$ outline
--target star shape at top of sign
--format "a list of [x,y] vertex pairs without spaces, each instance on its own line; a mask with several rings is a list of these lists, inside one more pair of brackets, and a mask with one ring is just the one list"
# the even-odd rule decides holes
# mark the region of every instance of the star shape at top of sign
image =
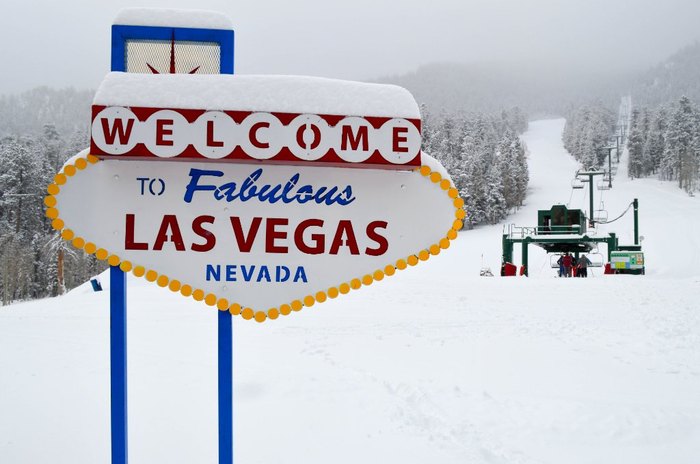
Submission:
[[[174,75],[176,72],[175,64],[176,60],[175,49],[175,37],[173,32],[171,37],[170,54],[170,60],[169,73]],[[147,66],[153,74],[161,74],[161,72],[157,70],[154,66],[147,62],[146,64]],[[200,65],[188,72],[188,74],[195,74],[199,69],[202,66]]]

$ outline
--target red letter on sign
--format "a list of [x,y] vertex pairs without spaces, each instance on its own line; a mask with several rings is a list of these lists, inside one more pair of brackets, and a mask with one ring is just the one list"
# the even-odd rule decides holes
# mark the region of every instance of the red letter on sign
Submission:
[[124,130],[122,119],[115,119],[113,126],[110,131],[108,119],[104,118],[101,118],[101,123],[106,144],[113,145],[115,138],[118,134],[119,140],[119,144],[127,144],[129,140],[131,131],[133,127],[134,121],[133,119],[129,119]]
[[[358,246],[351,221],[347,220],[341,220],[339,222],[337,230],[329,250],[329,254],[333,255],[337,255],[340,248],[343,244],[348,247],[352,255],[358,255],[359,251]],[[343,237],[345,234],[347,238],[344,242]]]
[[[162,250],[163,246],[166,241],[172,241],[175,246],[175,249],[179,251],[185,251],[185,248],[181,232],[175,215],[164,215],[156,240],[153,247],[153,250]],[[169,229],[172,233],[168,236]]]
[[388,249],[388,242],[386,238],[378,233],[376,229],[386,229],[388,223],[385,221],[374,221],[367,225],[366,233],[369,239],[377,243],[378,247],[376,248],[366,248],[365,253],[370,256],[379,256],[385,253]]
[[358,127],[357,134],[352,134],[352,127],[348,125],[342,126],[341,139],[341,150],[347,150],[348,143],[352,150],[357,150],[362,142],[362,151],[368,151],[368,130],[367,126],[362,126]]
[[134,235],[135,214],[127,214],[126,217],[125,245],[125,249],[130,250],[148,250],[148,244],[143,242],[135,242]]
[[156,145],[167,146],[172,146],[174,141],[164,139],[164,136],[172,135],[172,128],[165,128],[166,125],[171,126],[173,125],[173,119],[157,119],[156,122]]
[[230,217],[231,222],[238,247],[240,252],[250,252],[258,230],[260,226],[262,219],[261,217],[254,217],[251,224],[247,238],[243,233],[240,217]]
[[214,140],[214,121],[207,121],[207,129],[206,140],[207,146],[214,147],[221,147],[225,144],[221,141]]
[[269,143],[260,142],[257,138],[257,131],[261,128],[266,127],[264,128],[269,128],[270,124],[267,122],[258,122],[251,127],[249,134],[249,139],[252,145],[258,148],[264,149],[269,147]]
[[325,221],[318,219],[308,219],[301,222],[295,230],[294,237],[295,245],[302,253],[314,255],[323,253],[325,246],[325,235],[317,233],[309,236],[314,245],[312,246],[307,245],[304,241],[304,234],[307,229],[311,227],[322,227]]
[[215,219],[213,216],[199,216],[194,219],[192,226],[193,232],[206,240],[204,244],[197,244],[193,243],[191,247],[192,251],[201,252],[207,252],[214,248],[216,241],[215,235],[202,227],[203,223],[213,224]]
[[275,246],[275,239],[284,239],[288,236],[286,231],[278,231],[274,229],[278,225],[288,225],[288,219],[284,218],[268,218],[266,222],[266,241],[265,250],[269,253],[288,253],[288,247],[284,246]]
[[407,143],[407,136],[405,135],[408,131],[408,128],[404,127],[394,127],[393,130],[393,149],[392,147],[393,152],[399,153],[408,152],[408,147],[404,146],[399,146],[399,144]]

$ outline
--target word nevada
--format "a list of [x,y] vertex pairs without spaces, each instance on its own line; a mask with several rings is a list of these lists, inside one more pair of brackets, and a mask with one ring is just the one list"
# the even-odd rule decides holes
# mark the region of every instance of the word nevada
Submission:
[[420,119],[233,111],[216,111],[104,106],[97,105],[92,107],[91,154],[104,157],[211,160],[249,162],[253,160],[292,164],[319,163],[340,166],[378,167],[401,169],[411,169],[421,165],[420,148],[421,144]]

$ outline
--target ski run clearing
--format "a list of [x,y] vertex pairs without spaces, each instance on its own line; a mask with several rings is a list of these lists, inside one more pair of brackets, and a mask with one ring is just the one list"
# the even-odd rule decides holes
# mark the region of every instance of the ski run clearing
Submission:
[[[592,464],[697,463],[700,456],[700,203],[671,184],[651,179],[627,180],[624,156],[611,190],[602,193],[610,218],[618,216],[636,196],[640,203],[640,227],[647,264],[647,276],[603,276],[599,267],[589,279],[557,279],[547,256],[536,246],[530,246],[530,278],[478,277],[483,260],[498,275],[503,224],[462,232],[447,252],[360,291],[262,325],[234,318],[234,459],[240,463],[360,463],[445,464],[588,463]],[[108,292],[92,293],[88,284],[62,297],[0,307],[0,463],[94,464],[110,462]],[[129,276],[129,456],[132,463],[217,463],[216,310]],[[536,211],[560,202],[588,209],[584,191],[569,189],[577,166],[561,146],[562,119],[532,122],[524,138],[530,153],[531,185],[525,206],[507,220],[520,225],[535,226]],[[632,213],[607,227],[621,236],[620,244],[632,243]]]

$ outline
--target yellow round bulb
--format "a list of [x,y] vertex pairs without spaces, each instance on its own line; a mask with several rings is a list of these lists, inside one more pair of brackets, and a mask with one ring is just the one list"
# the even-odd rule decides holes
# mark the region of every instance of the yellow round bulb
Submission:
[[59,218],[55,218],[57,219],[53,219],[51,226],[56,230],[60,230],[63,229],[64,225],[64,221]]
[[[183,296],[188,297],[192,295],[192,288],[190,285],[186,284],[180,288],[180,292]],[[136,272],[135,270],[134,273]]]

